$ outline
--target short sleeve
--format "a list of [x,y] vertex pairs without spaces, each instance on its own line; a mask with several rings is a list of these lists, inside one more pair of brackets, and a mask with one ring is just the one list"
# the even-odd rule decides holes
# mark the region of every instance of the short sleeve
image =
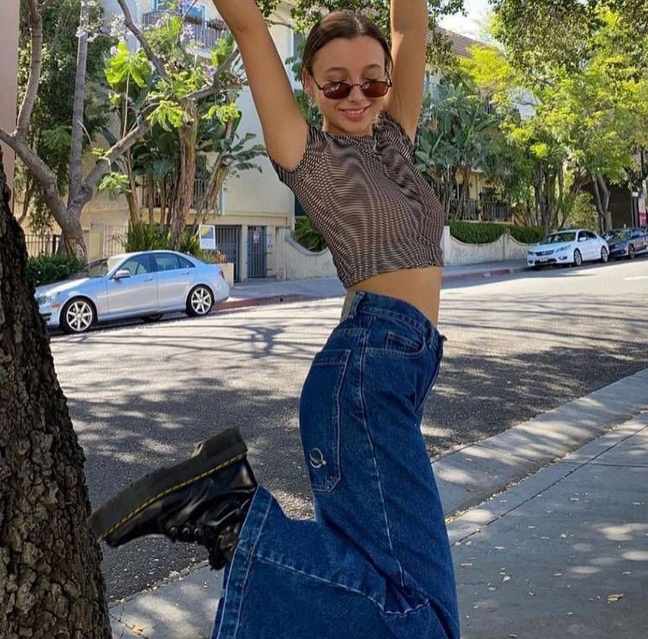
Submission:
[[379,115],[377,124],[379,128],[383,130],[387,137],[400,146],[411,159],[414,155],[415,145],[400,123],[387,111],[382,111]]
[[307,139],[304,154],[298,164],[292,169],[288,169],[278,164],[274,159],[270,157],[270,161],[280,180],[294,191],[304,177],[313,174],[318,167],[321,169],[321,162],[326,146],[326,137],[321,131],[312,125],[309,125]]

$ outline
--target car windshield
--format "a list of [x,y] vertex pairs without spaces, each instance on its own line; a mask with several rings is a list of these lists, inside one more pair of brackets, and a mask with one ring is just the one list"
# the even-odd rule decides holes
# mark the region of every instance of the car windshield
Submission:
[[575,241],[576,237],[576,232],[565,232],[563,233],[558,233],[550,235],[542,242],[546,244],[568,242]]
[[85,268],[69,276],[67,279],[90,278],[99,278],[103,277],[115,267],[124,257],[111,257],[94,261],[87,264]]
[[629,229],[618,229],[617,230],[613,230],[608,233],[607,239],[617,240],[621,240],[630,239],[631,234]]

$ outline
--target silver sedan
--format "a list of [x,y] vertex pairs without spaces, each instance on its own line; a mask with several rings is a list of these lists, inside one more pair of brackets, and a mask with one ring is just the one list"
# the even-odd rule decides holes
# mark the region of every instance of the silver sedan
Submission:
[[165,312],[184,311],[192,316],[208,315],[215,303],[229,298],[230,289],[222,270],[217,264],[208,264],[192,256],[170,251],[147,251],[119,255],[89,263],[84,270],[61,282],[37,287],[35,294],[40,313],[49,327],[59,327],[67,333],[84,333],[96,322],[133,317],[141,317],[146,320],[158,320]]

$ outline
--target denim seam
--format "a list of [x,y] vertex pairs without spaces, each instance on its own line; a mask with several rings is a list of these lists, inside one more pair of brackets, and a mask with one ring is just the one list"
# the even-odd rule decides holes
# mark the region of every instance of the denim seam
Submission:
[[[240,590],[236,604],[238,608],[236,624],[232,634],[232,639],[236,639],[240,625],[240,619],[246,587],[252,563],[255,555],[255,551],[272,504],[272,500],[268,498],[268,504],[259,527],[253,545],[248,549],[243,549],[237,544],[231,563],[233,565],[238,553],[247,555],[246,569],[245,574]],[[231,570],[228,575],[228,580],[224,590],[224,606],[226,606],[229,593],[230,580],[232,576]],[[217,636],[219,636],[228,611],[224,608],[218,630]]]
[[424,334],[426,326],[424,323],[416,319],[408,317],[398,312],[383,308],[378,309],[369,307],[360,311],[360,312],[377,317],[390,318],[405,325],[412,327]]
[[325,578],[299,569],[261,555],[257,553],[255,557],[259,562],[270,564],[278,567],[330,585],[352,593],[360,595],[372,602],[379,609],[382,614],[396,616],[405,616],[426,607],[431,607],[431,603],[427,601],[413,608],[410,608],[404,611],[389,611],[378,601],[370,595],[360,590]]
[[364,395],[364,377],[363,375],[366,357],[367,346],[365,337],[363,341],[360,357],[360,391],[363,414],[363,425],[366,431],[370,446],[372,459],[376,475],[380,498],[385,524],[388,543],[391,554],[398,566],[401,582],[401,587],[405,589],[403,569],[400,562],[396,557],[394,551],[384,499],[383,488],[379,469],[376,457],[374,444],[368,424],[368,418],[366,408],[366,401]]

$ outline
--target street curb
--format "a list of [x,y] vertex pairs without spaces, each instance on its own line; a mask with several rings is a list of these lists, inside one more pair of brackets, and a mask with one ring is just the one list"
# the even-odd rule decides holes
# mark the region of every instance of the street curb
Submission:
[[546,412],[493,436],[444,454],[432,460],[446,515],[454,516],[482,502],[555,461],[564,457],[618,425],[648,409],[648,367],[638,372]]
[[520,266],[518,267],[509,267],[484,271],[473,271],[465,273],[452,273],[443,275],[443,281],[450,280],[465,279],[478,277],[487,278],[511,274],[528,270],[528,266]]
[[[247,299],[234,299],[222,302],[214,306],[211,312],[214,313],[256,306],[307,301],[313,301],[319,299],[329,299],[331,295],[322,296],[318,295],[292,294],[272,295],[263,295]],[[472,271],[464,273],[455,273],[443,274],[443,281],[454,280],[467,279],[479,277],[486,279],[499,276],[507,275],[528,270],[527,266],[521,265],[521,266],[493,269],[485,271],[481,270]]]
[[[579,460],[578,450],[584,454],[597,447],[597,439],[642,413],[648,412],[648,367],[638,372],[496,435],[432,459],[451,537],[455,541],[474,531],[482,521],[481,507],[474,514],[478,519],[461,519],[464,513],[511,488],[524,479],[535,477],[542,468],[551,470],[553,461]],[[212,572],[205,563],[187,570],[180,578],[165,580],[150,590],[137,593],[110,606],[114,638],[185,639],[207,639],[221,592],[222,573]]]
[[236,299],[220,303],[214,306],[211,313],[217,313],[221,311],[226,311],[255,306],[315,300],[320,298],[297,294],[279,295],[265,296],[247,299]]

